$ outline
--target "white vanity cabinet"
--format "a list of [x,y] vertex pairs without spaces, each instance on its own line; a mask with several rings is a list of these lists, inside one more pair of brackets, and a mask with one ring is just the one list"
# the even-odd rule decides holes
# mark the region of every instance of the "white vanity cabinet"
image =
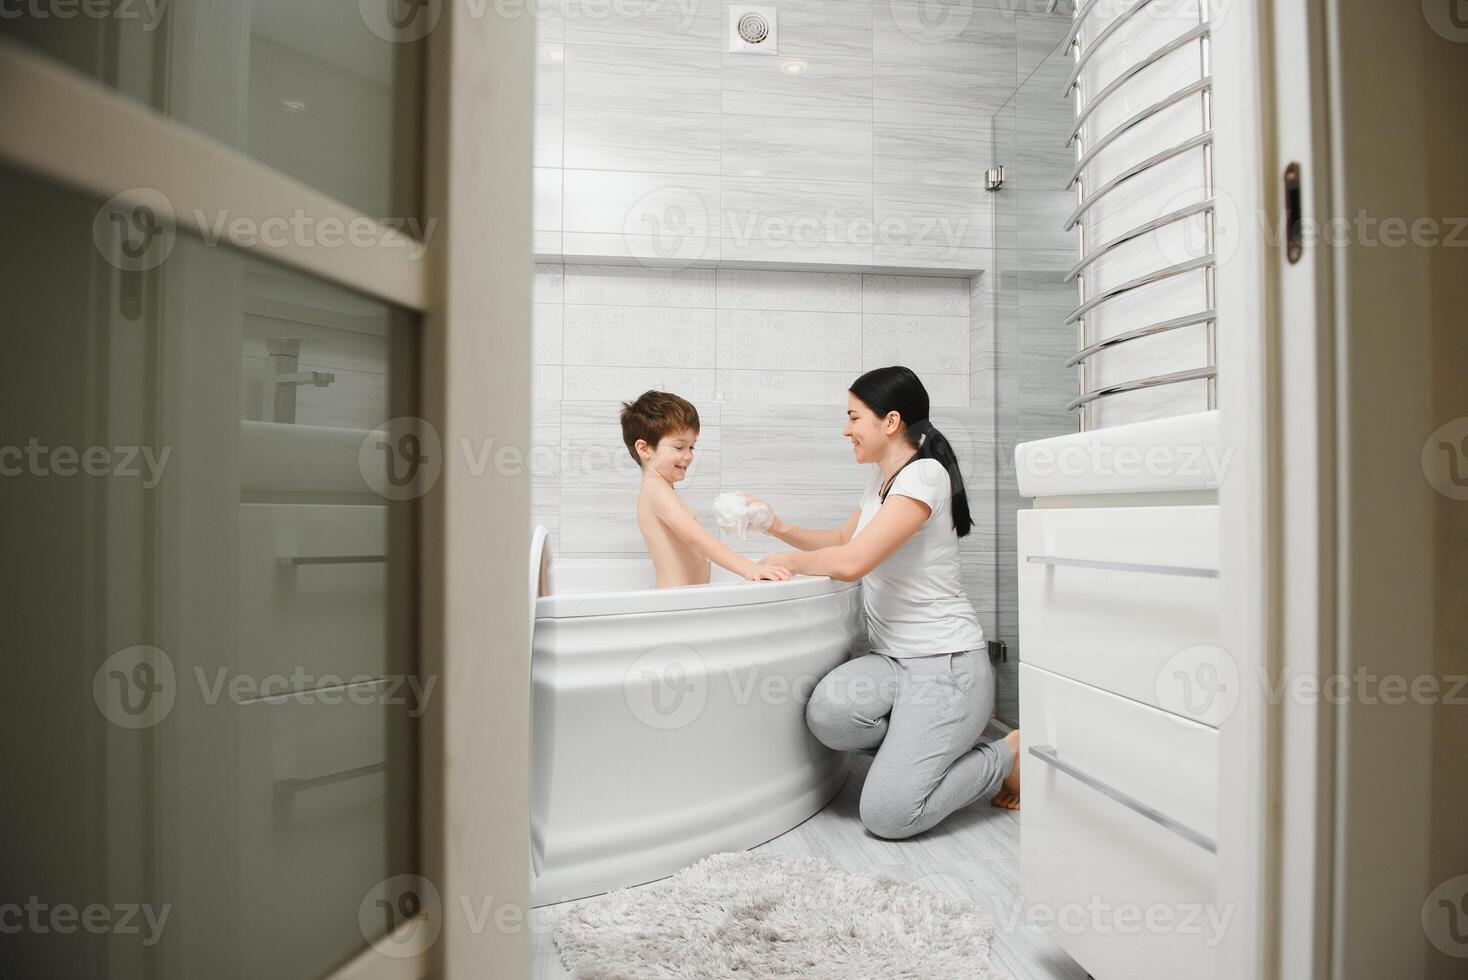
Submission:
[[[1019,447],[1020,493],[1035,496],[1034,508],[1019,512],[1017,535],[1021,727],[1023,732],[1021,869],[1023,890],[1031,919],[1049,922],[1054,938],[1095,980],[1206,980],[1215,976],[1216,951],[1230,917],[1216,905],[1219,728],[1236,696],[1238,679],[1218,641],[1219,581],[1219,515],[1215,497],[1218,474],[1207,475],[1194,486],[1158,488],[1141,479],[1127,488],[1078,476],[1057,493],[1055,484],[1026,481],[1026,459],[1040,443]],[[1147,437],[1146,423],[1048,440],[1054,448],[1091,441],[1123,445]],[[1207,413],[1189,439],[1208,440],[1216,434],[1216,414]]]

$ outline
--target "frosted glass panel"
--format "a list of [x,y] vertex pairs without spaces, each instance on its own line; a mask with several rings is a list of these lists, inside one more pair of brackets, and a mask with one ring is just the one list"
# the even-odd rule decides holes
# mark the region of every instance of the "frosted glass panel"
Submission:
[[1065,184],[1075,161],[1074,151],[1064,144],[1075,117],[1072,102],[1060,94],[1073,62],[1061,43],[1071,23],[1072,5],[1062,4],[1049,16],[1034,8],[1016,14],[1022,60],[1016,93],[992,118],[995,161],[1005,167],[1005,185],[994,194],[995,418],[1000,468],[995,499],[997,634],[1008,646],[1009,661],[997,665],[997,715],[1009,724],[1019,724],[1017,665],[1024,656],[1017,637],[1016,512],[1029,504],[1018,496],[1012,457],[1015,444],[1077,431],[1079,418],[1065,406],[1078,390],[1077,372],[1064,363],[1077,348],[1077,329],[1064,321],[1077,304],[1077,288],[1064,275],[1076,260],[1076,236],[1064,229],[1065,219],[1075,205],[1075,193]]
[[[72,2],[10,4],[0,23],[0,34],[36,47],[81,72],[374,217],[410,218],[419,214],[417,161],[420,129],[422,37],[438,4],[361,3],[357,0],[80,0]],[[394,7],[407,18],[387,19]]]
[[382,925],[358,912],[390,877],[414,870],[414,724],[433,691],[416,676],[412,628],[412,502],[384,494],[383,422],[413,412],[417,323],[401,310],[180,234],[145,269],[127,270],[119,240],[94,201],[0,170],[0,285],[7,302],[0,328],[9,370],[0,398],[0,534],[5,543],[3,607],[7,677],[0,689],[0,745],[7,782],[0,814],[0,902],[35,900],[42,909],[103,909],[141,931],[26,929],[0,942],[0,975],[21,977],[310,978],[322,976],[366,945]]

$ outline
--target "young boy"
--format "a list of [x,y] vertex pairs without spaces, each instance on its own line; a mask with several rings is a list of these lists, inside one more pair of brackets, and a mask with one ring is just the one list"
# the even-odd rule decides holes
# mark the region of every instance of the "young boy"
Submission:
[[687,400],[667,392],[647,391],[632,403],[623,403],[621,424],[625,446],[643,471],[637,505],[637,522],[653,562],[658,589],[709,583],[711,561],[749,580],[788,580],[793,574],[786,568],[760,564],[736,554],[704,529],[692,511],[672,487],[687,477],[700,427],[697,411]]

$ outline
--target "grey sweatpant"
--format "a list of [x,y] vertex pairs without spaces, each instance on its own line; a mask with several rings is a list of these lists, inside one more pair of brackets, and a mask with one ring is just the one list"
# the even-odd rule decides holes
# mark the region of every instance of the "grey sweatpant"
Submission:
[[995,794],[1013,767],[1013,754],[1003,742],[977,744],[995,708],[995,682],[990,660],[983,650],[898,659],[874,653],[848,661],[825,676],[814,689],[806,710],[807,723],[815,736],[832,750],[876,752],[860,798],[860,820],[874,835],[891,839],[907,838],[928,830],[954,811]]

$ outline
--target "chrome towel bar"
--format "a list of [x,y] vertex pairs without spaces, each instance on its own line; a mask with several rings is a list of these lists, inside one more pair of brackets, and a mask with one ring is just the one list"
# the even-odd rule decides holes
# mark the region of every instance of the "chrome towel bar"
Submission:
[[1124,134],[1156,114],[1197,94],[1212,90],[1212,79],[1209,75],[1140,110],[1119,124],[1104,137],[1088,146],[1087,150],[1080,158],[1065,184],[1066,189],[1073,186],[1096,156]]
[[1101,32],[1086,45],[1075,60],[1075,65],[1060,94],[1062,98],[1068,96],[1074,88],[1084,67],[1099,48],[1134,16],[1149,5],[1153,0],[1135,0],[1132,6],[1123,11],[1111,20]]
[[1196,314],[1186,315],[1124,332],[1090,345],[1067,360],[1065,367],[1074,367],[1099,352],[1128,342],[1185,327],[1207,323],[1217,319],[1217,310],[1209,309]]
[[1215,255],[1209,254],[1201,257],[1184,261],[1130,280],[1105,291],[1089,300],[1071,313],[1065,322],[1071,324],[1084,317],[1094,309],[1137,289],[1191,272],[1211,268],[1215,263]]
[[1088,0],[1075,14],[1073,22],[1061,45],[1062,50],[1068,50],[1075,42],[1086,18],[1096,6],[1099,0]]
[[1091,250],[1065,275],[1064,281],[1068,282],[1073,280],[1087,267],[1117,247],[1150,232],[1195,215],[1214,210],[1215,202],[1212,198],[1176,210],[1143,223]]
[[[1078,325],[1080,351],[1067,361],[1067,367],[1078,367],[1081,393],[1067,405],[1067,410],[1081,409],[1081,429],[1090,428],[1093,402],[1112,395],[1198,380],[1207,381],[1208,407],[1214,407],[1217,371],[1215,350],[1216,306],[1215,291],[1217,202],[1213,186],[1212,77],[1210,51],[1211,28],[1205,3],[1198,6],[1198,24],[1149,51],[1092,94],[1088,92],[1087,65],[1095,65],[1096,52],[1110,41],[1119,55],[1129,35],[1122,33],[1153,0],[1134,0],[1082,46],[1079,35],[1100,0],[1088,0],[1075,15],[1063,45],[1075,58],[1062,90],[1062,97],[1075,93],[1077,116],[1064,145],[1078,143],[1076,161],[1065,186],[1077,188],[1077,205],[1064,224],[1065,231],[1079,229],[1080,257],[1064,278],[1066,282],[1079,280],[1080,304],[1064,322]],[[1196,150],[1201,152],[1203,188],[1198,200],[1146,219],[1095,247],[1087,248],[1095,205],[1129,182],[1160,165]],[[1145,377],[1088,391],[1089,359],[1101,352],[1133,341],[1197,325],[1206,328],[1207,366]],[[1153,322],[1091,343],[1089,315],[1100,307],[1140,289],[1195,272],[1201,272],[1206,295],[1200,312]],[[1206,253],[1135,277],[1091,296],[1097,284],[1089,282],[1094,264],[1121,246],[1191,218],[1201,218]],[[1100,156],[1138,127],[1169,109],[1186,103],[1196,95],[1202,116],[1197,134],[1128,166],[1093,189],[1088,174]],[[1095,141],[1083,136],[1092,114],[1142,73],[1195,42],[1200,46],[1195,79],[1138,110],[1120,107],[1130,114]],[[1216,576],[1216,571],[1133,566],[1126,570]],[[1029,561],[1081,565],[1085,562],[1036,556]]]
[[1214,133],[1211,129],[1157,153],[1123,171],[1085,198],[1069,216],[1064,226],[1067,231],[1073,229],[1083,215],[1098,201],[1104,198],[1118,187],[1155,166],[1189,151],[1213,144]]
[[1030,746],[1028,753],[1032,756],[1118,803],[1130,810],[1213,854],[1217,853],[1216,841],[1173,818],[1121,791],[1070,763],[1062,760],[1053,745]]
[[1207,36],[1210,32],[1210,25],[1203,23],[1160,47],[1128,69],[1107,85],[1078,111],[1074,128],[1064,145],[1069,145],[1080,133],[1082,128],[1089,117],[1099,105],[1105,101],[1128,81],[1169,54],[1182,48],[1191,43]]
[[1169,373],[1111,385],[1091,391],[1074,399],[1066,405],[1068,411],[1081,407],[1098,399],[1122,393],[1195,380],[1204,380],[1217,378],[1217,368],[1212,366]]

